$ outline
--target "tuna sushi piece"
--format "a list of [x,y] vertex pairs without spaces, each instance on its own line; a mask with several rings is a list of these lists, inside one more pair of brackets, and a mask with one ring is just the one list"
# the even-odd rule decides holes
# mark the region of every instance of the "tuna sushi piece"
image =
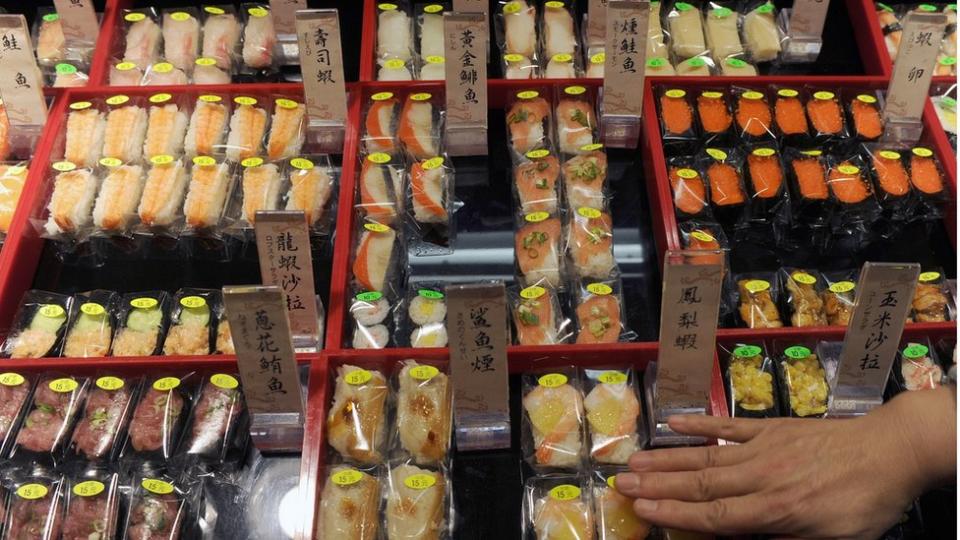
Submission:
[[[771,149],[758,149],[747,156],[747,160],[753,192],[756,197],[763,199],[769,199],[777,196],[783,183],[783,170],[778,155]],[[770,152],[763,152],[759,150],[770,150]]]
[[512,54],[518,54],[531,59],[536,52],[537,42],[536,7],[530,5],[524,0],[514,0],[503,7],[505,32],[505,53]]
[[367,151],[371,153],[378,152],[393,153],[395,146],[396,130],[394,121],[399,105],[399,101],[393,97],[386,99],[372,102],[365,119],[366,136],[364,138],[364,143]]
[[175,493],[163,495],[151,493],[142,493],[139,499],[131,510],[126,532],[124,538],[131,540],[178,540],[180,536],[180,531],[184,517],[184,502]]
[[204,387],[194,411],[194,416],[186,449],[187,454],[217,455],[225,442],[231,431],[231,426],[235,424],[243,409],[239,388],[225,388],[208,382]]
[[64,155],[64,159],[82,167],[94,167],[100,158],[106,129],[106,121],[103,113],[93,107],[89,107],[84,109],[71,111],[67,120],[67,130]]
[[855,131],[862,138],[868,140],[874,140],[879,138],[883,133],[884,126],[879,109],[876,104],[876,98],[870,95],[860,95],[850,103],[850,109]]
[[564,99],[557,105],[556,114],[558,125],[558,134],[560,149],[562,153],[574,154],[579,152],[580,148],[593,142],[593,134],[596,124],[593,108],[590,103],[578,100]]
[[198,55],[200,43],[200,25],[198,20],[190,14],[182,11],[164,12],[162,33],[164,44],[164,59],[180,70],[188,71],[192,66]]
[[[98,304],[90,303],[82,305],[77,317],[66,336],[63,356],[74,358],[86,358],[106,356],[110,348],[113,332],[111,315]],[[95,309],[88,310],[88,305]]]
[[398,200],[402,187],[398,176],[395,176],[391,168],[366,159],[362,162],[360,177],[360,210],[369,218],[381,223],[391,223],[399,214],[399,207]]
[[900,197],[909,193],[910,187],[909,176],[900,158],[899,153],[888,151],[879,151],[872,155],[872,162],[878,185],[887,194],[894,197]]
[[271,127],[267,145],[267,154],[269,159],[273,161],[292,158],[299,153],[304,141],[304,118],[306,110],[304,105],[288,99],[278,99],[271,121]]
[[611,215],[592,208],[583,207],[578,209],[569,226],[568,248],[577,274],[581,277],[589,277],[604,278],[610,275],[615,266],[613,251],[613,227]]
[[159,164],[152,166],[147,176],[139,206],[137,211],[142,223],[149,227],[170,225],[177,217],[181,208],[188,179],[186,169],[180,160],[164,164]]
[[513,315],[513,319],[517,332],[516,336],[518,345],[552,345],[559,342],[558,333],[556,326],[556,315],[554,311],[554,293],[549,289],[545,289],[544,294],[536,298],[527,298],[521,297],[517,303]]
[[698,117],[705,133],[710,134],[721,134],[727,131],[732,124],[733,118],[721,93],[708,91],[700,94],[697,98]]
[[362,233],[352,269],[354,277],[360,287],[367,291],[383,291],[390,269],[396,236],[396,232],[389,228],[382,232],[378,232],[366,230]]
[[62,540],[89,540],[114,538],[116,525],[118,508],[117,496],[113,485],[105,485],[105,489],[96,495],[88,496],[71,496],[63,526],[63,533]]
[[413,39],[412,41],[410,19],[406,13],[399,9],[379,11],[377,26],[377,56],[382,59],[389,58],[399,59],[405,61],[411,58]]
[[221,144],[225,137],[227,125],[227,108],[219,102],[218,96],[216,101],[199,99],[191,116],[190,122],[185,141],[185,151],[188,157],[193,157],[199,155],[211,155]]
[[550,108],[546,101],[539,97],[529,99],[522,99],[515,102],[510,109],[507,115],[507,123],[513,149],[520,154],[524,154],[528,151],[545,145],[547,138],[547,119],[550,114]]
[[932,155],[928,149],[917,148],[912,151],[910,159],[910,178],[912,185],[925,195],[935,195],[943,192],[943,179],[938,166]]
[[103,182],[93,210],[94,224],[102,230],[109,231],[121,232],[126,230],[131,220],[135,217],[143,186],[142,168],[138,165],[123,165],[112,169]]
[[27,499],[14,494],[11,498],[9,513],[9,523],[4,538],[30,540],[44,540],[60,538],[62,509],[60,505],[60,495],[56,486],[49,486],[48,495],[35,499]]
[[324,167],[314,166],[307,169],[298,169],[290,173],[291,186],[287,196],[286,210],[299,210],[304,211],[308,225],[312,226],[323,217],[326,205],[331,196],[333,185],[333,181]]
[[677,210],[689,215],[697,215],[706,208],[706,194],[703,181],[698,172],[693,169],[676,167],[671,167],[669,171],[669,177],[674,196],[674,203]]
[[660,96],[661,117],[663,124],[665,137],[685,135],[693,129],[693,111],[685,97],[685,91],[679,90],[669,90]]
[[54,190],[47,208],[50,214],[45,230],[50,234],[69,233],[75,233],[90,223],[92,210],[99,183],[97,179],[89,169],[74,169],[57,175],[54,181]]
[[240,37],[240,25],[233,13],[209,14],[203,24],[202,56],[214,59],[218,68],[225,70],[230,70]]
[[132,397],[131,389],[126,384],[115,390],[107,390],[99,386],[91,390],[87,398],[83,416],[73,434],[72,443],[77,452],[81,454],[89,461],[96,461],[107,457],[127,419]]
[[68,434],[73,419],[77,412],[83,387],[83,383],[71,390],[63,391],[56,391],[52,387],[56,381],[52,379],[47,379],[38,384],[33,400],[33,409],[24,420],[17,437],[16,444],[20,447],[35,453],[52,453]]
[[712,203],[717,206],[731,206],[745,203],[746,196],[743,190],[739,172],[731,164],[719,161],[715,161],[707,167],[706,175],[710,186]]
[[828,196],[828,189],[826,180],[824,167],[820,159],[815,156],[811,156],[794,159],[791,164],[798,183],[801,196],[806,199],[815,200],[826,200]]
[[210,227],[217,225],[223,212],[231,180],[227,163],[222,163],[209,166],[193,165],[188,190],[183,210],[187,225],[194,228],[199,229]]
[[281,178],[279,171],[275,164],[270,163],[255,167],[248,167],[244,170],[242,180],[243,208],[243,218],[251,225],[255,224],[256,212],[262,210],[276,210],[279,204]]
[[237,108],[232,114],[230,122],[230,133],[227,140],[226,158],[238,162],[261,153],[263,141],[267,123],[267,114],[265,110],[259,107],[244,104]]
[[123,62],[131,62],[142,68],[152,65],[158,59],[162,35],[160,28],[152,18],[146,17],[135,22],[128,28],[126,36],[126,46],[123,58]]
[[856,204],[862,202],[868,198],[870,194],[870,188],[862,176],[859,168],[846,161],[834,167],[831,167],[828,177],[828,183],[833,194],[841,203],[850,204]]
[[525,281],[529,283],[535,283],[542,280],[554,288],[560,285],[560,271],[559,248],[561,233],[561,224],[559,218],[548,218],[538,222],[528,222],[518,230],[515,236],[515,251],[520,271]]
[[598,295],[592,294],[577,306],[576,311],[579,327],[579,331],[576,343],[616,343],[619,339],[621,328],[621,314],[619,301],[615,295]]
[[120,357],[133,356],[149,356],[155,354],[158,345],[159,335],[163,325],[163,312],[159,304],[149,307],[133,307],[127,316],[125,323],[118,331],[114,339],[112,355]]
[[57,14],[53,13],[41,17],[39,32],[36,49],[37,58],[40,63],[46,65],[52,65],[64,60],[66,52],[64,35],[61,20]]
[[437,155],[439,151],[435,134],[434,117],[434,107],[429,101],[418,101],[408,98],[405,103],[400,116],[398,128],[398,136],[406,151],[417,160],[427,159]]
[[129,105],[111,110],[107,116],[102,152],[102,156],[117,158],[126,163],[134,162],[140,159],[144,137],[147,127],[148,119],[146,111],[141,107],[134,105]]
[[273,51],[277,41],[272,15],[268,8],[258,7],[247,9],[250,15],[244,28],[243,39],[242,58],[247,67],[262,69],[270,67],[273,62]]
[[[379,480],[373,476],[345,465],[339,465],[332,468],[322,491],[319,511],[320,515],[320,538],[327,539],[360,540],[371,540],[379,537],[380,512],[379,514],[381,489]],[[351,484],[341,485],[333,480],[337,475],[347,471],[354,471],[359,474],[360,480]]]
[[26,178],[28,171],[27,167],[16,165],[0,165],[0,235],[8,233]]
[[160,391],[151,386],[141,399],[134,412],[129,428],[129,438],[133,449],[138,452],[151,452],[162,451],[165,456],[171,455],[178,433],[180,417],[184,407],[184,399],[177,390]]
[[757,137],[761,137],[769,134],[772,123],[771,111],[765,97],[762,93],[754,91],[748,91],[742,93],[737,100],[736,114],[735,114],[738,126],[742,131],[751,136]]
[[572,209],[583,207],[601,208],[604,203],[604,195],[603,191],[607,173],[607,157],[603,151],[594,151],[573,157],[565,162],[562,168],[568,203]]
[[[327,419],[327,436],[329,444],[345,458],[355,460],[362,463],[378,463],[382,460],[381,449],[386,441],[385,406],[389,392],[385,377],[378,371],[366,371],[351,365],[338,366],[334,397]],[[355,374],[364,374],[362,378],[354,378]],[[363,379],[367,380],[358,384],[354,382]]]
[[559,160],[551,155],[524,163],[515,168],[514,173],[515,184],[520,201],[522,212],[525,214],[544,211],[552,214],[556,211],[558,198],[557,191],[557,181],[560,171]]
[[175,104],[170,103],[164,105],[151,107],[148,116],[148,120],[143,150],[143,156],[148,159],[158,155],[167,155],[176,156],[183,150],[185,133],[187,129],[188,119],[187,115]]
[[8,435],[10,435],[12,427],[19,416],[24,406],[30,390],[30,386],[29,382],[25,381],[15,385],[0,384],[0,446],[2,446]]
[[427,162],[415,162],[411,168],[411,190],[413,203],[414,217],[418,223],[443,223],[449,218],[446,207],[447,179],[443,166],[426,167]]
[[839,103],[834,93],[825,91],[814,92],[813,98],[807,102],[807,112],[814,130],[819,134],[824,135],[834,135],[841,134],[844,128],[844,123],[842,111]]

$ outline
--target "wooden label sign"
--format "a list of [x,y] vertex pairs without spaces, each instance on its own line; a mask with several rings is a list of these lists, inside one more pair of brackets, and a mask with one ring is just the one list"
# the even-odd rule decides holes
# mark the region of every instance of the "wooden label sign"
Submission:
[[603,96],[603,107],[604,115],[641,117],[645,60],[649,7],[649,1],[608,0],[606,22],[606,37]]
[[486,44],[489,29],[482,13],[448,13],[443,14],[444,44],[446,120],[445,124],[448,152],[453,155],[473,155],[486,153],[487,103],[487,81]]
[[589,0],[588,4],[587,23],[587,34],[588,46],[602,45],[605,41],[606,33],[606,13],[608,0]]
[[308,7],[306,0],[270,0],[269,2],[275,30],[279,34],[292,34],[296,32],[295,21],[297,10],[306,10]]
[[457,430],[458,447],[463,448],[461,441],[470,449],[510,447],[508,370],[506,350],[507,330],[505,287],[501,282],[492,284],[452,285],[447,287],[445,292],[448,306],[447,325]]
[[903,28],[900,46],[889,87],[886,94],[886,103],[883,113],[885,120],[919,120],[926,102],[937,56],[946,23],[946,16],[941,13],[928,13],[910,12],[901,23]]
[[[457,13],[482,13],[485,26],[489,28],[490,26],[489,11],[489,4],[487,0],[453,0],[453,11]],[[486,42],[483,46],[484,50],[488,49],[489,35],[489,31],[485,37]]]
[[298,413],[302,415],[304,411],[303,399],[288,321],[285,296],[278,286],[225,286],[223,290],[224,302],[235,348],[247,406],[252,414],[279,413]]
[[305,343],[319,344],[319,328],[316,297],[309,233],[303,211],[258,211],[256,215],[255,229],[258,254],[263,284],[279,287],[284,293],[290,328],[294,336],[306,338]]
[[791,38],[802,37],[821,37],[827,14],[830,0],[795,0],[790,14],[789,25],[789,34]]
[[21,15],[0,15],[0,96],[2,96],[10,124],[14,126],[41,126],[45,124],[47,116],[47,109],[42,89],[42,77],[34,57],[33,48],[25,18]]
[[68,44],[83,44],[92,47],[96,42],[99,32],[99,24],[92,0],[54,0],[55,8],[60,20],[65,39]]
[[341,41],[338,12],[334,9],[298,11],[296,15],[296,27],[307,112],[311,122],[340,126],[344,125],[346,116],[346,95],[342,56]]
[[[717,252],[716,264],[702,264],[704,251],[671,251],[665,256],[658,359],[655,406],[657,410],[705,408],[708,403],[715,351],[715,343],[723,270],[722,252]],[[694,259],[693,254],[701,255]]]

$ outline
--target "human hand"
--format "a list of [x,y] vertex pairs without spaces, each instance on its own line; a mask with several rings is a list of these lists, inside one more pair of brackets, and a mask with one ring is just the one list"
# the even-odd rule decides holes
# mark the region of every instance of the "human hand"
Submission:
[[864,417],[848,420],[815,420],[793,419],[755,420],[675,415],[668,422],[676,432],[742,443],[735,445],[641,451],[630,457],[631,473],[618,474],[615,486],[624,495],[635,498],[634,509],[639,517],[664,527],[725,534],[766,533],[809,538],[876,538],[896,522],[906,507],[924,490],[956,473],[955,399],[950,389],[908,393]]

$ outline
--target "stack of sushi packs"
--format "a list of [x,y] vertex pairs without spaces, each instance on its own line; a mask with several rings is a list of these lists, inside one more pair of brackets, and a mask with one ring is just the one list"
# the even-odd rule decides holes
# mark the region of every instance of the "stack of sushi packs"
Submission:
[[[584,72],[581,56],[581,47],[578,41],[579,33],[575,15],[574,1],[547,1],[538,6],[533,0],[505,0],[500,2],[496,19],[496,28],[504,75],[506,79],[555,78],[568,79],[583,76]],[[601,57],[595,57],[601,61],[588,61],[587,77],[602,77],[603,62]]]
[[208,84],[230,84],[235,74],[263,78],[275,75],[278,63],[275,57],[279,51],[271,13],[268,4],[242,4],[239,11],[231,5],[207,5],[200,9],[189,7],[164,9],[160,14],[153,8],[141,8],[122,11],[123,36],[122,55],[113,62],[110,69],[109,84],[116,86]]
[[104,99],[70,103],[65,138],[52,169],[55,176],[47,209],[49,214],[43,227],[45,237],[74,242],[93,236],[163,235],[175,237],[181,234],[217,236],[228,229],[249,229],[255,221],[256,210],[300,210],[306,213],[309,226],[320,233],[331,216],[327,207],[334,188],[333,173],[327,156],[300,156],[305,134],[305,105],[288,97],[204,94],[196,98],[160,92],[146,98],[121,94]]
[[366,108],[355,206],[358,224],[352,267],[353,303],[350,310],[354,323],[352,342],[353,348],[382,348],[391,344],[415,347],[443,347],[448,343],[444,322],[446,309],[442,284],[407,284],[405,279],[407,247],[414,256],[451,253],[453,236],[452,215],[455,207],[452,163],[443,153],[441,131],[442,114],[440,100],[429,92],[414,92],[402,98],[390,92],[380,92],[371,96]]
[[[609,194],[607,190],[607,157],[597,139],[597,117],[591,96],[583,86],[569,86],[561,89],[555,97],[536,90],[524,90],[513,95],[505,117],[513,164],[516,222],[515,240],[516,280],[520,289],[512,300],[516,340],[519,345],[552,345],[570,340],[575,332],[577,343],[614,343],[627,337],[623,324],[621,286],[618,267],[613,254],[613,223],[609,208]],[[575,307],[576,328],[563,321],[561,297],[570,297]]]
[[898,5],[894,8],[882,2],[875,2],[877,21],[884,35],[885,42],[890,59],[895,62],[897,58],[902,37],[902,31],[901,20],[911,12],[922,13],[933,13],[942,12],[947,18],[947,25],[944,34],[940,40],[940,48],[935,65],[934,76],[957,76],[957,8],[955,3],[949,4],[937,4],[931,3],[913,4],[907,3]]
[[325,434],[330,449],[319,509],[319,537],[325,539],[347,538],[359,534],[363,538],[449,538],[452,526],[452,479],[450,475],[452,412],[452,393],[447,374],[438,366],[407,360],[397,364],[390,382],[381,367],[341,365],[336,368],[333,399],[329,406]]
[[402,0],[394,3],[384,2],[377,3],[377,39],[376,44],[377,80],[388,81],[433,80],[441,81],[445,79],[445,60],[443,18],[443,12],[450,8],[440,3],[416,4],[417,13],[413,13],[408,3]]

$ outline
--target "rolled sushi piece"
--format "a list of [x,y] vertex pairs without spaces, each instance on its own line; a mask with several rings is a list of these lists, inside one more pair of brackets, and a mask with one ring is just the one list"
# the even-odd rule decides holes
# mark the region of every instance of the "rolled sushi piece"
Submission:
[[[256,101],[253,97],[246,100],[253,100],[253,105],[246,101],[234,110],[230,120],[230,132],[226,145],[226,158],[238,162],[250,157],[259,155],[263,147],[263,141],[267,125],[267,113],[263,108],[255,106]],[[242,98],[234,98],[238,101]]]
[[114,338],[112,355],[120,357],[137,356],[149,356],[157,354],[160,350],[161,336],[167,322],[166,316],[169,300],[167,293],[162,291],[126,294],[121,301],[121,309],[120,326]]
[[142,223],[147,227],[166,226],[171,224],[178,218],[188,180],[187,170],[181,160],[175,160],[168,163],[161,163],[152,165],[147,176],[139,206],[137,212]]
[[447,309],[446,302],[443,296],[418,294],[411,299],[409,304],[408,313],[410,319],[413,324],[419,326],[424,326],[432,324],[441,323],[445,320]]
[[148,159],[160,155],[178,156],[183,150],[185,134],[187,130],[188,118],[187,114],[175,103],[168,103],[151,107],[149,111],[146,133],[143,148],[143,156]]
[[91,222],[92,214],[92,209],[99,185],[99,180],[90,169],[72,169],[59,173],[54,180],[54,190],[47,208],[49,212],[49,218],[44,228],[49,235],[67,234],[76,234]]
[[211,330],[210,323],[211,319],[210,292],[206,291],[187,289],[181,289],[175,296],[175,301],[169,330],[164,343],[163,350],[163,355],[207,355],[211,353]]
[[101,156],[106,127],[106,119],[104,114],[99,110],[91,106],[87,102],[73,103],[71,108],[86,105],[84,109],[72,109],[67,118],[67,129],[64,155],[64,159],[81,167],[92,167],[96,165]]
[[273,161],[292,158],[299,154],[304,142],[304,120],[306,109],[304,104],[289,99],[281,98],[276,101],[276,106],[271,121],[270,133],[267,143],[267,154],[269,159]]
[[422,326],[415,328],[411,334],[410,339],[411,347],[415,348],[446,347],[448,342],[448,337],[445,325],[440,323]]
[[245,167],[242,178],[243,217],[250,226],[255,223],[256,212],[263,210],[276,210],[279,205],[281,179],[278,167],[272,163],[251,167]]
[[137,214],[137,208],[144,184],[142,167],[138,165],[121,165],[110,170],[103,182],[93,210],[94,223],[99,229],[110,232],[125,232]]
[[[372,326],[382,324],[391,313],[391,305],[387,299],[381,295],[375,299],[355,299],[350,308],[351,315],[357,323],[363,326]],[[357,295],[362,297],[364,295]]]
[[230,167],[225,163],[209,165],[199,165],[195,163],[192,169],[186,198],[183,209],[184,215],[188,226],[195,229],[203,229],[218,226],[227,198],[231,182]]

